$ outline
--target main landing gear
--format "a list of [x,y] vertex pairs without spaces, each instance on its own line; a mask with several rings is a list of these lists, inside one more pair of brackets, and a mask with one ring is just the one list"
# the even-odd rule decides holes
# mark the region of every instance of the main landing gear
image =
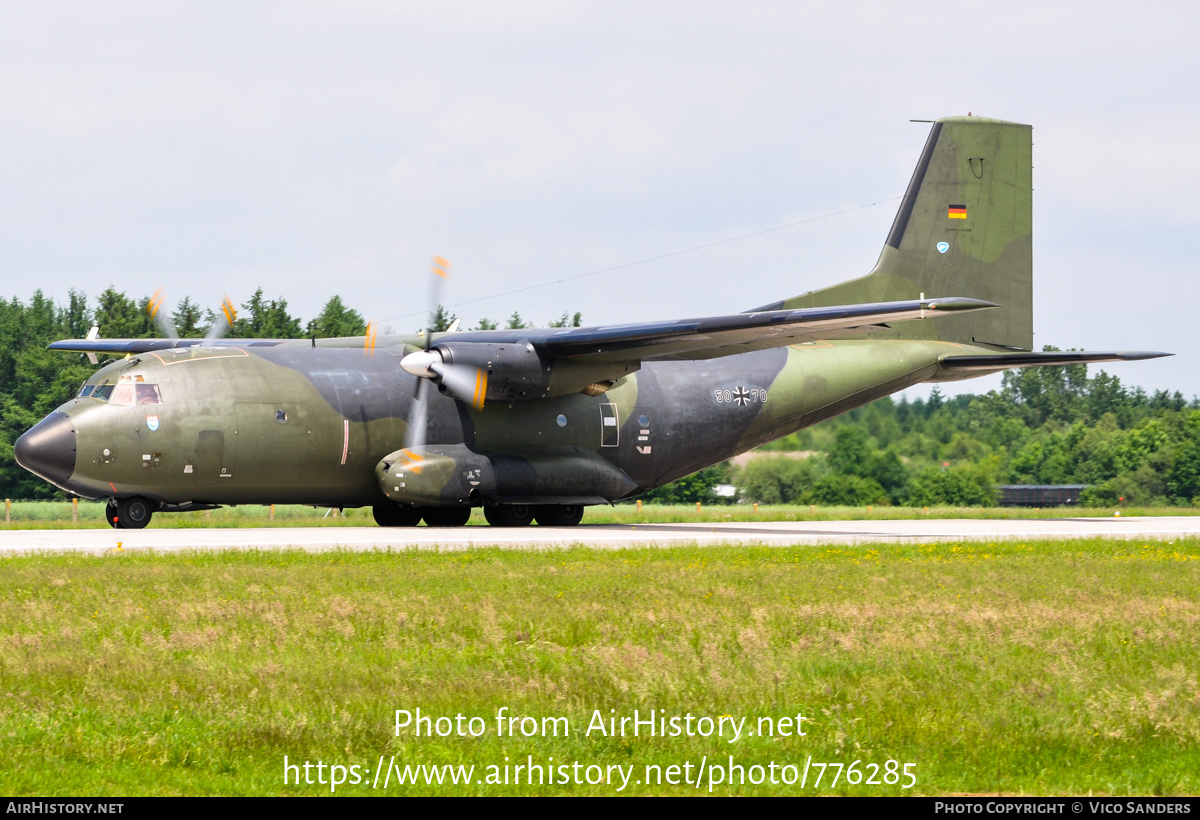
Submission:
[[471,508],[467,506],[433,508],[409,507],[388,503],[374,505],[372,510],[376,523],[384,527],[412,527],[418,525],[422,519],[430,526],[445,527],[455,527],[465,525],[471,516]]
[[[564,527],[578,525],[582,519],[585,507],[579,505],[488,505],[483,507],[485,518],[490,525],[501,527],[520,527],[529,525],[534,521],[543,526]],[[467,506],[445,507],[410,507],[389,503],[375,504],[372,509],[376,522],[383,527],[414,527],[423,519],[429,527],[455,527],[465,525],[471,516],[471,508]]]
[[140,529],[146,527],[150,521],[155,508],[154,503],[145,498],[136,496],[131,498],[119,499],[109,499],[105,507],[105,517],[111,527],[121,529]]
[[558,527],[567,527],[579,524],[584,514],[584,507],[580,505],[491,505],[483,507],[485,518],[490,525],[501,527],[524,527],[535,521],[541,526]]

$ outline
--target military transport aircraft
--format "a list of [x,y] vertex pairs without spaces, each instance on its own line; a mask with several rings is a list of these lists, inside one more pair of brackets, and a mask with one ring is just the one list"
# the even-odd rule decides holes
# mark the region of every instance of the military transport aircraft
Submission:
[[54,342],[52,350],[126,355],[98,369],[77,394],[17,440],[14,455],[22,466],[72,494],[107,501],[113,527],[143,528],[155,512],[209,509],[222,505],[285,503],[338,507],[370,506],[382,526],[462,526],[478,505],[492,525],[576,525],[586,506],[613,502],[666,483],[822,420],[918,383],[961,380],[1016,367],[1144,359],[1168,354],[1141,352],[1033,352],[1031,127],[968,115],[935,121],[874,271],[863,277],[731,316],[590,327],[476,331],[313,340],[84,339]]

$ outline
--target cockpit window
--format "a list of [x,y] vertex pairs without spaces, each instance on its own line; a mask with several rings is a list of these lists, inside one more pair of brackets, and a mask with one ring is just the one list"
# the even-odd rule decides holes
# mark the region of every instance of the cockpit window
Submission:
[[108,404],[120,406],[134,404],[134,385],[130,384],[118,384],[112,392]]
[[84,384],[81,388],[77,396],[79,398],[88,397],[93,392],[94,385]]
[[157,385],[141,383],[135,385],[136,389],[136,398],[139,405],[155,405],[163,403]]
[[143,383],[140,376],[133,380],[123,376],[119,384],[107,383],[95,386],[86,385],[80,392],[80,397],[89,395],[93,398],[117,406],[148,405],[158,405],[162,404],[161,394],[158,385]]

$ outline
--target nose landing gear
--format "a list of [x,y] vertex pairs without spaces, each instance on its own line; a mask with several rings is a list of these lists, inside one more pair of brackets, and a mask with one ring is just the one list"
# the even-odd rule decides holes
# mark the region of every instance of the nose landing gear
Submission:
[[155,507],[153,503],[145,498],[136,496],[131,498],[121,499],[110,499],[105,507],[105,517],[111,527],[122,529],[138,529],[146,527],[151,519]]

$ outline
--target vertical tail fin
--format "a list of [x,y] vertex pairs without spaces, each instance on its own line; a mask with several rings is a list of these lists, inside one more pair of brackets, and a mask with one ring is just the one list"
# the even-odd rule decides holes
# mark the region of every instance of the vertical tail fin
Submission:
[[971,297],[995,302],[1003,308],[929,322],[905,323],[870,336],[928,338],[965,343],[979,343],[1026,350],[1032,350],[1032,171],[1030,126],[977,117],[949,117],[935,122],[876,266],[868,276],[785,300],[778,307],[793,308],[917,298],[921,292],[931,297]]

